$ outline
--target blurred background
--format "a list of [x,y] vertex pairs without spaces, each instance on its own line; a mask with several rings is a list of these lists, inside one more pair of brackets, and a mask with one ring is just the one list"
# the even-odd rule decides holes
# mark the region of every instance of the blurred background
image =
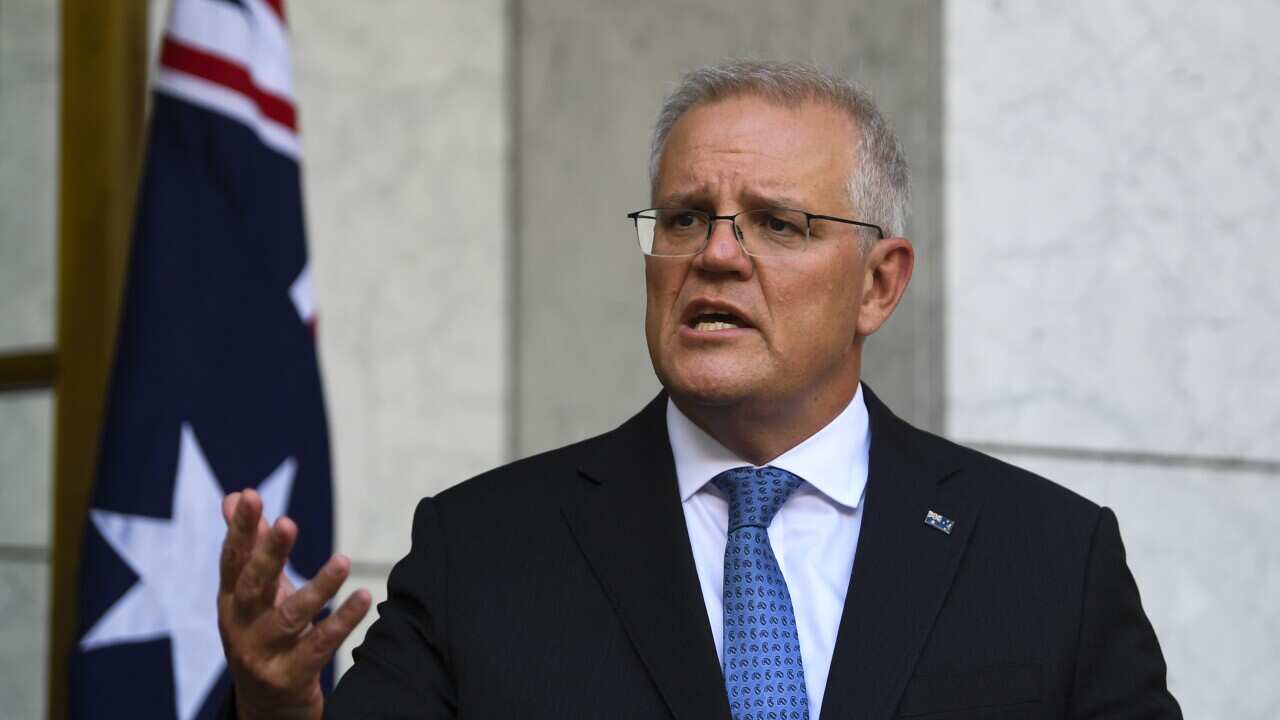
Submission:
[[[913,168],[915,203],[908,227],[920,260],[908,297],[884,333],[871,339],[865,379],[907,420],[1045,475],[1117,511],[1132,567],[1169,664],[1169,682],[1189,718],[1273,718],[1280,701],[1280,379],[1280,149],[1280,4],[1268,0],[1163,2],[947,0],[800,0],[789,2],[522,0],[295,0],[288,5],[323,375],[333,444],[338,550],[354,558],[355,582],[382,598],[388,569],[406,550],[416,500],[508,460],[601,432],[626,419],[657,391],[642,337],[642,262],[624,214],[647,205],[646,161],[651,124],[663,94],[685,68],[734,56],[817,61],[868,86],[898,130]],[[146,81],[167,2],[0,0],[0,717],[44,718],[61,687],[55,651],[65,633],[66,539],[79,532],[92,471],[143,139]]]

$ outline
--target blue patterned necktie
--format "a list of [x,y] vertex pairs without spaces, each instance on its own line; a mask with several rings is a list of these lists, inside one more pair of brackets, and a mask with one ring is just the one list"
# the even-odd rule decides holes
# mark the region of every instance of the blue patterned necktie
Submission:
[[733,720],[808,720],[810,714],[794,613],[790,595],[768,538],[767,528],[788,496],[804,481],[798,476],[775,467],[742,467],[725,471],[711,480],[729,499],[729,522],[724,564],[723,625],[723,671]]

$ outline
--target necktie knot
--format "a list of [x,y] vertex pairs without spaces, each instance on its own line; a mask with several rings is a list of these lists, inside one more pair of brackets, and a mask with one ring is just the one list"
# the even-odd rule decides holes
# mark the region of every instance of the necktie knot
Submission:
[[803,481],[800,477],[780,468],[768,466],[760,468],[746,467],[735,468],[721,473],[711,480],[726,496],[729,504],[729,532],[748,526],[767,528],[782,505],[790,495]]

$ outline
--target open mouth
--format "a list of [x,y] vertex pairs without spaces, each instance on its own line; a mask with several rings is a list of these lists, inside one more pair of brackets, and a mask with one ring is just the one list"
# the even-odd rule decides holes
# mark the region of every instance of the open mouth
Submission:
[[730,313],[720,312],[707,312],[698,314],[691,318],[687,324],[691,328],[698,331],[718,331],[751,327],[744,320]]

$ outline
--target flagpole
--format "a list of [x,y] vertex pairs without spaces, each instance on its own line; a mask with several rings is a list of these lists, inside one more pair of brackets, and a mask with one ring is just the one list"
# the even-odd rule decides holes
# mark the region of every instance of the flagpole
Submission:
[[143,0],[62,0],[61,11],[58,322],[53,517],[53,550],[48,687],[48,717],[59,720],[67,715],[67,658],[75,631],[77,565],[99,444],[102,414],[117,325],[142,150],[147,67],[148,3]]

